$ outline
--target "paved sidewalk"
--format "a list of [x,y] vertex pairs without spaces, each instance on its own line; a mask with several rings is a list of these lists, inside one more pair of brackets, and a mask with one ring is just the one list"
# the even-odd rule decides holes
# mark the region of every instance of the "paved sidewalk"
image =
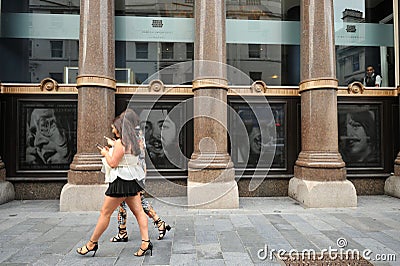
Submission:
[[343,249],[371,250],[367,255],[373,259],[378,256],[397,261],[385,262],[371,262],[375,265],[400,265],[400,199],[386,196],[359,196],[357,208],[306,209],[290,198],[285,197],[263,198],[240,198],[240,208],[236,210],[194,210],[177,206],[185,202],[186,198],[162,198],[166,201],[174,202],[175,206],[152,198],[153,205],[159,215],[173,227],[162,241],[156,240],[158,232],[149,222],[149,232],[154,245],[153,256],[134,257],[133,254],[141,243],[135,219],[131,213],[128,214],[129,243],[112,243],[108,241],[117,231],[116,213],[114,213],[109,227],[100,240],[99,249],[95,257],[78,255],[75,250],[87,241],[93,230],[98,216],[98,212],[59,212],[59,200],[14,201],[0,206],[0,265],[281,265],[276,260],[269,257],[271,249],[289,251],[293,249],[300,251],[304,249],[313,249],[317,251],[323,249],[338,248],[338,239],[340,245],[347,244]]

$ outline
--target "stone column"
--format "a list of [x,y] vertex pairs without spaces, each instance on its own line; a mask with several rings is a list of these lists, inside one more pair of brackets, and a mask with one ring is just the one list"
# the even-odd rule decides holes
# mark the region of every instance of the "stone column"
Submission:
[[78,98],[78,123],[77,152],[70,167],[68,174],[68,183],[63,188],[60,198],[60,211],[69,211],[99,210],[103,201],[106,186],[104,182],[104,175],[101,171],[101,156],[95,146],[96,142],[105,144],[104,135],[110,136],[112,120],[115,114],[115,95],[116,83],[115,79],[114,22],[114,1],[104,0],[82,0],[80,10],[80,28],[79,73],[77,78]]
[[[396,159],[394,163],[394,175],[390,176],[385,182],[385,184],[384,191],[385,189],[385,194],[396,197],[400,198],[400,152],[399,152]],[[398,0],[397,3],[393,6],[394,10],[393,11],[394,19],[398,21],[399,17],[399,7],[400,3]],[[395,26],[396,33],[394,36],[395,40],[395,44],[400,38],[400,28]],[[399,53],[398,49],[395,49],[395,57],[397,58],[399,57]],[[399,64],[396,60],[396,64],[395,68],[399,70]],[[399,82],[399,73],[397,73],[397,82]],[[399,88],[399,84],[396,86]]]
[[6,172],[5,165],[0,156],[0,204],[1,204],[14,200],[15,196],[15,193],[13,185],[9,182],[5,180],[6,178]]
[[195,56],[193,90],[194,94],[194,151],[189,162],[188,185],[188,206],[196,208],[239,208],[238,186],[234,178],[235,174],[233,164],[227,150],[227,95],[228,85],[226,74],[225,5],[225,0],[208,1],[204,0],[195,0],[195,11],[196,28],[195,37]]
[[301,136],[302,148],[294,167],[294,176],[290,181],[288,195],[307,207],[355,207],[357,203],[356,191],[354,185],[346,179],[346,172],[345,165],[338,150],[337,94],[337,86],[334,35],[333,12],[333,0],[327,0],[316,1],[310,0],[303,0],[301,8],[301,71],[300,75],[301,111]]

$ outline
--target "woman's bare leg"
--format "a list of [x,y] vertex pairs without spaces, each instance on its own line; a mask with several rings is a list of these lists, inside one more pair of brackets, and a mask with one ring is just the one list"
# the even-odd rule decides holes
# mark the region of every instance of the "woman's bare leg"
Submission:
[[[148,229],[148,219],[142,207],[141,202],[140,194],[137,194],[137,195],[126,198],[125,202],[126,202],[131,210],[135,216],[137,220],[139,227],[142,240],[149,240]],[[146,249],[148,245],[148,243],[144,242],[142,242],[141,249]]]
[[90,239],[92,241],[90,241],[86,244],[89,249],[93,248],[94,244],[93,242],[97,242],[100,237],[107,228],[109,224],[110,220],[110,218],[112,214],[118,206],[125,198],[117,198],[106,196],[105,197],[102,208],[100,212],[100,215],[94,231]]

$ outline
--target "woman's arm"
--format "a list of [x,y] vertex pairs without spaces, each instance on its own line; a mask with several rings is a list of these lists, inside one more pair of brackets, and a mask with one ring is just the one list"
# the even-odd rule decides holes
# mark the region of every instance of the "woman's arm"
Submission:
[[106,148],[101,149],[101,153],[105,158],[110,167],[114,168],[118,166],[125,152],[125,148],[122,144],[120,139],[119,139],[114,142],[114,147],[113,152],[111,156]]

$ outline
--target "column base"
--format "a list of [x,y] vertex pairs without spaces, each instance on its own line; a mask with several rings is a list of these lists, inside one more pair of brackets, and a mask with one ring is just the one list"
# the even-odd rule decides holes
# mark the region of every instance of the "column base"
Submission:
[[324,208],[333,207],[337,208],[344,207],[357,207],[357,197],[355,187],[349,180],[335,181],[313,181],[305,180],[294,177],[289,182],[288,196],[296,200],[305,207],[314,208]]
[[390,176],[390,177],[386,179],[384,189],[386,195],[389,195],[395,197],[400,198],[400,176]]
[[60,195],[60,211],[66,211],[64,212],[75,211],[98,211],[101,209],[104,199],[104,194],[108,186],[107,184],[81,185],[76,185],[67,183],[63,188]]
[[5,181],[1,181],[0,184],[0,204],[3,204],[7,202],[11,201],[15,199],[15,192],[14,187],[11,182]]
[[187,185],[188,185],[187,191],[188,203],[188,208],[209,209],[235,209],[239,208],[239,196],[237,182],[233,180],[229,182],[219,183],[203,183],[188,181]]

